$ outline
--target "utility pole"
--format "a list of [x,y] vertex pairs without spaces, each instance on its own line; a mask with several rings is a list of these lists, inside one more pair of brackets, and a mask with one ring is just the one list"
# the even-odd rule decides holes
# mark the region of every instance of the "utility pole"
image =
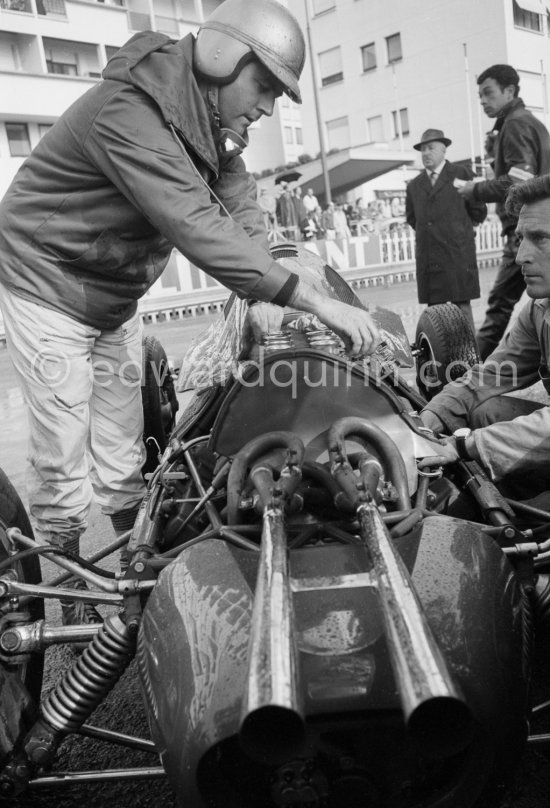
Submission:
[[320,150],[320,154],[325,190],[326,204],[331,203],[331,192],[326,153],[324,129],[320,109],[320,104],[318,88],[318,82],[316,61],[312,45],[312,41],[310,23],[310,17],[308,0],[304,0],[307,36],[311,67],[315,109],[318,131]]
[[[393,85],[394,101],[396,109],[395,116],[396,114],[396,125],[400,148],[400,152],[404,152],[404,148],[403,129],[402,125],[400,105],[395,64],[393,61],[391,66],[392,70],[392,81]],[[407,180],[407,169],[404,162],[401,169],[402,175],[402,181],[406,186]]]
[[[478,102],[477,107],[477,114],[478,132],[480,147],[480,167],[481,175],[485,180],[487,177],[487,163],[485,155],[485,137],[483,132],[483,128],[481,114],[481,106]],[[474,173],[476,173],[474,166],[473,169]],[[476,74],[476,83],[478,78]]]
[[469,131],[470,136],[471,168],[475,175],[476,171],[474,138],[474,132],[472,116],[472,107],[470,83],[469,69],[467,51],[467,44],[463,42],[465,69],[466,82],[467,102],[468,111]]
[[[547,128],[549,127],[549,110],[548,93],[547,78],[544,59],[540,59],[540,63],[541,85],[543,104],[543,108],[544,122]],[[548,36],[547,32],[545,35]]]

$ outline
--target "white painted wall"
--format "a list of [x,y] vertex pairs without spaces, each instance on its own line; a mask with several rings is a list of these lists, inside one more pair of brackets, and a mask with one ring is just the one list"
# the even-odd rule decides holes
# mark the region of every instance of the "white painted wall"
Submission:
[[[545,58],[547,67],[550,60],[550,39],[546,36],[514,28],[511,0],[390,0],[336,0],[334,9],[312,18],[310,22],[314,54],[341,45],[345,81],[319,89],[321,113],[324,122],[345,114],[349,117],[351,144],[356,145],[366,141],[366,118],[383,115],[386,139],[395,147],[398,143],[391,133],[391,110],[406,107],[409,111],[410,136],[404,138],[404,147],[409,149],[427,127],[442,128],[454,142],[448,159],[457,160],[468,158],[471,153],[472,128],[475,151],[479,153],[483,133],[491,128],[494,123],[480,113],[477,97],[476,75],[493,63],[510,63],[520,71],[540,72],[540,60]],[[314,153],[319,149],[311,77],[311,64],[307,61],[302,84],[304,100],[303,111],[306,153]],[[401,34],[403,59],[395,65],[395,73],[387,63],[385,38],[397,32]],[[360,47],[375,41],[378,65],[375,70],[363,74],[360,59]],[[536,82],[525,79],[526,103],[533,104],[537,101]],[[290,0],[289,7],[304,25],[304,0]],[[466,70],[464,43],[467,47],[468,76]]]

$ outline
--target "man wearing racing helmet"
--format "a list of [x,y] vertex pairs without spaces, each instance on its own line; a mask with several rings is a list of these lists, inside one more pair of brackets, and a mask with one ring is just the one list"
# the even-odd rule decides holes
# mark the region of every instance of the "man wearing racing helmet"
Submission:
[[[0,205],[0,296],[8,346],[22,385],[29,414],[29,504],[38,533],[60,547],[77,553],[94,492],[117,532],[131,527],[144,492],[142,473],[141,337],[137,301],[161,275],[174,246],[204,271],[243,298],[254,298],[265,303],[250,310],[256,334],[279,326],[282,306],[289,304],[312,313],[344,337],[357,356],[375,349],[377,330],[367,313],[329,299],[299,279],[299,265],[288,260],[284,266],[271,258],[255,185],[238,153],[246,143],[250,124],[272,113],[276,98],[283,92],[300,102],[298,82],[304,61],[304,36],[288,9],[273,0],[225,0],[194,35],[175,41],[159,33],[139,32],[113,56],[103,72],[103,79],[74,103],[52,127],[23,164]],[[89,605],[69,603],[64,608],[65,623],[93,622],[101,618]]]

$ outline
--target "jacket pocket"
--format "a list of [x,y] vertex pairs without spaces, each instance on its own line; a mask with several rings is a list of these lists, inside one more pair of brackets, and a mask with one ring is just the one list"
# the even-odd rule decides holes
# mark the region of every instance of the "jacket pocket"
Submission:
[[66,258],[59,256],[64,265],[72,269],[77,269],[90,272],[96,275],[112,275],[115,271],[118,279],[125,278],[142,281],[161,264],[165,263],[172,248],[165,238],[156,231],[143,238],[130,237],[122,238],[107,228],[78,256],[74,258]]

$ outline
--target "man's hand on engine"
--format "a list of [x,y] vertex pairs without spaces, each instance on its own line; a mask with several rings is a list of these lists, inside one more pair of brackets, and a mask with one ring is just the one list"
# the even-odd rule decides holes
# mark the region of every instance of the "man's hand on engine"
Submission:
[[289,304],[295,307],[316,315],[321,322],[340,336],[346,344],[346,348],[351,356],[360,356],[373,353],[379,343],[380,339],[378,328],[367,311],[344,303],[320,293],[315,289],[300,280]]
[[255,341],[260,345],[266,335],[280,331],[282,325],[284,310],[282,307],[270,303],[260,302],[256,302],[248,309],[247,316],[247,323],[251,330]]
[[337,301],[327,299],[326,304],[321,311],[316,312],[318,318],[342,338],[350,355],[358,357],[374,353],[380,341],[380,336],[376,325],[370,316],[365,310]]

